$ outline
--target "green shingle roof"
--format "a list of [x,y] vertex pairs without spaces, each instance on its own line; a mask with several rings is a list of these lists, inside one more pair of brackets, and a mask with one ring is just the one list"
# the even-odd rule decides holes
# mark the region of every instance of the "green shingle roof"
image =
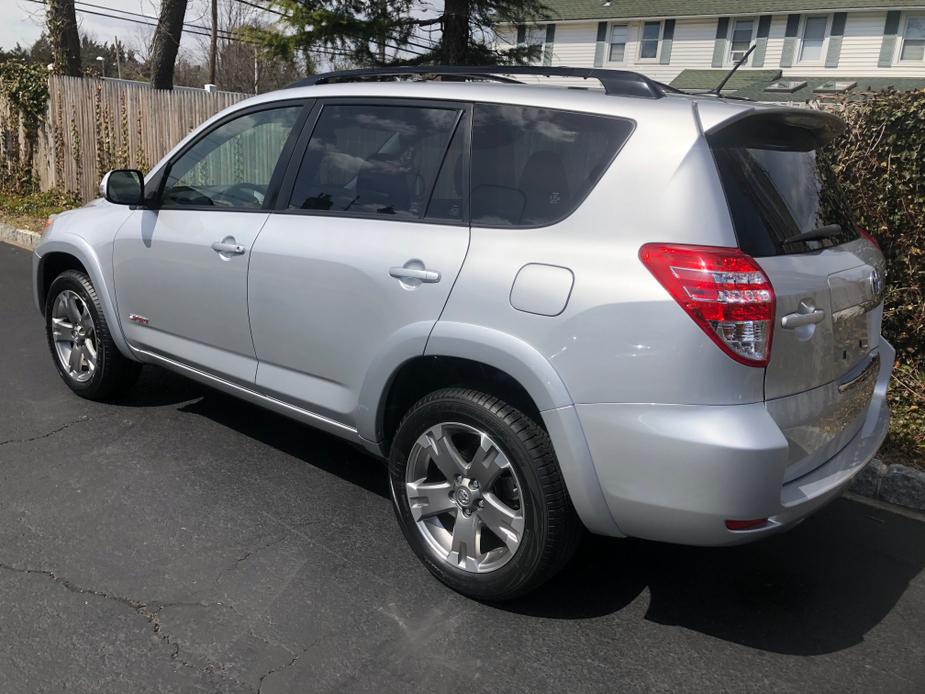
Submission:
[[542,15],[542,19],[557,20],[600,19],[642,17],[674,17],[732,15],[759,13],[766,14],[782,14],[793,12],[827,10],[900,8],[925,5],[925,0],[820,0],[612,0],[606,7],[603,0],[544,0],[547,10]]
[[[836,77],[801,77],[788,75],[785,79],[789,81],[806,81],[806,86],[791,93],[769,92],[764,90],[770,83],[758,83],[734,92],[736,96],[746,97],[756,101],[781,101],[800,102],[823,98],[839,98],[846,97],[850,99],[867,93],[881,91],[887,89],[894,89],[898,91],[909,91],[925,88],[925,79],[895,78],[863,78],[847,77],[840,75]],[[842,94],[824,94],[814,93],[815,89],[825,82],[832,82],[834,78],[840,81],[857,82],[857,86]]]
[[[671,82],[671,86],[684,90],[707,90],[715,88],[728,73],[728,70],[693,69],[685,69]],[[724,87],[724,91],[739,90],[756,84],[767,85],[781,77],[781,70],[757,70],[739,69],[730,79]]]
[[[775,101],[798,102],[833,96],[819,94],[812,91],[823,83],[834,80],[852,82],[857,82],[857,86],[845,94],[836,97],[846,96],[850,97],[891,88],[900,91],[909,91],[917,89],[925,89],[925,79],[905,78],[868,78],[837,75],[826,77],[803,77],[789,75],[785,78],[781,78],[781,70],[739,70],[730,80],[724,88],[724,93],[728,92],[737,97],[744,97],[757,101]],[[680,89],[696,91],[714,89],[728,72],[727,70],[708,70],[689,69],[682,71],[670,84]],[[792,92],[767,92],[766,87],[780,79],[789,81],[806,82],[806,86]]]

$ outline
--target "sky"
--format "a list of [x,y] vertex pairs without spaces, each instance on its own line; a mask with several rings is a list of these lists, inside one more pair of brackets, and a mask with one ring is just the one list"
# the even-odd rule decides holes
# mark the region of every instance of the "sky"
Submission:
[[[153,27],[133,22],[100,16],[92,13],[118,14],[112,10],[122,10],[151,17],[150,21],[155,22],[160,10],[160,0],[76,0],[77,16],[80,35],[87,35],[100,42],[112,43],[116,36],[130,50],[139,50],[144,55],[146,46],[150,44]],[[43,0],[0,0],[0,48],[11,49],[18,43],[25,47],[30,46],[42,33],[44,22]],[[184,22],[207,27],[210,23],[209,0],[189,0]],[[189,52],[202,51],[208,38],[184,31],[180,45]],[[423,0],[413,14],[432,17],[434,12],[442,11],[443,0]],[[249,9],[270,23],[277,17],[269,15]],[[234,0],[219,0],[222,5],[230,3]],[[129,19],[146,21],[133,15]]]
[[[130,48],[147,42],[154,27],[99,16],[80,11],[81,7],[94,12],[113,14],[109,9],[124,10],[157,18],[160,4],[158,0],[87,0],[94,8],[78,1],[77,19],[80,33],[88,35],[101,42],[112,42],[116,36]],[[10,49],[18,43],[24,46],[30,46],[42,32],[44,20],[44,10],[41,4],[27,0],[0,0],[0,48]],[[190,0],[186,15],[185,22],[208,26],[210,21],[206,3],[201,0]],[[183,45],[188,48],[196,48],[200,37],[184,34]]]

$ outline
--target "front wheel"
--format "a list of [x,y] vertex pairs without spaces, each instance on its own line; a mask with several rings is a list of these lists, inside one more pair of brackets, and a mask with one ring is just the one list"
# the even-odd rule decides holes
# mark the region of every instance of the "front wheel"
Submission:
[[49,290],[45,310],[47,339],[57,370],[67,385],[77,394],[92,400],[106,399],[131,386],[138,376],[141,365],[124,357],[114,344],[96,291],[89,279],[83,272],[69,270],[56,277]]
[[500,601],[522,596],[550,578],[568,562],[576,547],[582,530],[570,501],[547,433],[532,419],[497,398],[471,390],[451,388],[428,395],[411,408],[400,425],[390,452],[390,481],[398,520],[415,553],[433,574],[456,591],[477,599]]

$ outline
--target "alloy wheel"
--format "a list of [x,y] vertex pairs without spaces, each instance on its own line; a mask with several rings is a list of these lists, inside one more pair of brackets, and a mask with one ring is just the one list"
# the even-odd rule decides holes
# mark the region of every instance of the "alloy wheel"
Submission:
[[73,290],[63,290],[54,300],[51,317],[51,329],[56,354],[63,369],[73,380],[83,383],[89,381],[93,376],[98,366],[98,341],[94,323],[87,303]]
[[405,490],[411,514],[429,550],[437,559],[467,572],[485,573],[497,570],[509,562],[517,552],[523,537],[525,516],[520,482],[508,458],[495,441],[485,432],[466,424],[446,422],[431,427],[417,438],[410,452],[405,474]]

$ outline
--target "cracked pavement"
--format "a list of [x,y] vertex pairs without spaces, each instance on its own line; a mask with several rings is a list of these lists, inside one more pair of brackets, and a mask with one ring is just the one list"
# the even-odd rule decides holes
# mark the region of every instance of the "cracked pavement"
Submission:
[[567,572],[531,597],[502,607],[477,604],[456,595],[431,578],[408,549],[393,518],[383,465],[337,440],[155,368],[146,368],[137,387],[119,403],[93,404],[73,396],[55,373],[30,294],[30,255],[0,243],[0,309],[6,358],[0,371],[0,692],[91,692],[484,691],[806,691],[911,692],[925,689],[925,522],[843,498],[787,535],[733,549],[703,549],[589,537]]

